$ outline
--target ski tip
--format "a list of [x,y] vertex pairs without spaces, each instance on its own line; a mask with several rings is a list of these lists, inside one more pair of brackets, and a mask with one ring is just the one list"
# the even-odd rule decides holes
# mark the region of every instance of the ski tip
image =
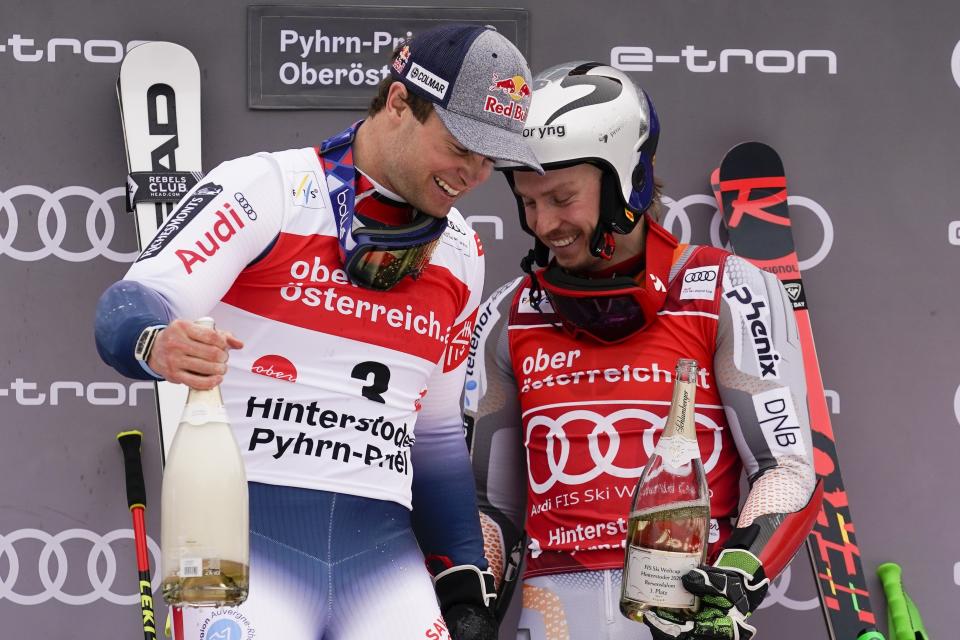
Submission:
[[131,81],[135,77],[143,74],[145,69],[165,69],[178,76],[187,76],[199,78],[199,66],[193,53],[182,45],[165,41],[150,41],[142,43],[131,48],[124,57],[120,67],[120,75],[121,82],[127,82],[126,78],[130,77]]
[[732,153],[741,153],[747,151],[755,153],[757,152],[764,151],[776,154],[775,148],[766,143],[758,141],[743,141],[733,146],[727,153],[728,155]]
[[[770,188],[785,188],[785,172],[782,161],[778,153],[768,144],[756,141],[749,141],[737,144],[726,153],[721,162],[718,182],[724,192],[728,187],[739,189],[745,186],[752,188],[763,186]],[[776,179],[784,184],[749,185],[745,184],[726,184],[733,180],[742,181],[756,179]]]

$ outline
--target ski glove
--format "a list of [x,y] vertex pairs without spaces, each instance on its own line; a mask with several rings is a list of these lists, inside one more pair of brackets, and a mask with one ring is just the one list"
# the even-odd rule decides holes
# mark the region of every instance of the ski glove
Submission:
[[445,570],[434,577],[434,584],[441,610],[452,640],[498,640],[498,625],[491,606],[496,597],[493,574],[489,571],[481,571],[478,567],[471,565],[458,565]]
[[745,621],[762,601],[768,589],[769,581],[758,558],[748,551],[739,549],[724,549],[713,566],[702,565],[683,576],[681,580],[685,589],[700,598],[700,609],[694,615],[667,609],[653,609],[644,613],[644,622],[651,630],[654,640],[748,640],[754,636],[757,630]]

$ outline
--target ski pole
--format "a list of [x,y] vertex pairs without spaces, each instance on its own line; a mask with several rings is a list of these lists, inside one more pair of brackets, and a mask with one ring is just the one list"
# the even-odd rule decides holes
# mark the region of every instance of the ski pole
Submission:
[[930,640],[916,607],[903,588],[901,567],[895,563],[889,562],[880,565],[876,571],[881,581],[886,596],[888,607],[889,634],[892,640]]
[[153,602],[151,578],[144,513],[145,513],[146,494],[140,450],[142,434],[138,429],[118,433],[117,438],[123,453],[128,506],[132,515],[140,594],[140,603],[144,635],[144,640],[156,640],[156,623]]

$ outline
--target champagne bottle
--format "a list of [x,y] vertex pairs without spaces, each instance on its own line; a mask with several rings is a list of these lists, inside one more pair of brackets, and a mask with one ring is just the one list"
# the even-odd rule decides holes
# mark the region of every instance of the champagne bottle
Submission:
[[[231,431],[219,386],[209,390],[190,389],[179,426],[171,446],[163,476],[161,510],[162,594],[168,604],[181,606],[234,606],[243,602],[248,594],[249,531],[248,489],[241,452]],[[197,325],[214,328],[212,318],[202,318],[196,321]]]
[[629,519],[620,603],[621,612],[630,619],[641,621],[644,610],[653,607],[695,612],[699,606],[698,599],[683,588],[680,577],[706,560],[710,514],[708,487],[696,437],[695,422],[696,360],[680,359],[677,363],[671,407],[663,432],[636,486]]

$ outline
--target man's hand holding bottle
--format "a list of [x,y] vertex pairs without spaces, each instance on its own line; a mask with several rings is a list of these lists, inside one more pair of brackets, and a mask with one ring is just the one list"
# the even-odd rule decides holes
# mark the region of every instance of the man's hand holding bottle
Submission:
[[185,384],[192,388],[208,390],[222,383],[230,349],[238,349],[243,347],[243,343],[229,332],[200,326],[192,322],[179,319],[173,321],[158,333],[146,361],[150,368],[169,382]]
[[756,629],[745,621],[761,603],[767,592],[769,581],[758,558],[748,551],[740,549],[724,549],[713,566],[702,565],[683,576],[682,581],[684,588],[700,599],[700,608],[696,613],[690,614],[668,609],[652,609],[644,613],[643,621],[650,628],[654,640],[748,640],[755,635]]

